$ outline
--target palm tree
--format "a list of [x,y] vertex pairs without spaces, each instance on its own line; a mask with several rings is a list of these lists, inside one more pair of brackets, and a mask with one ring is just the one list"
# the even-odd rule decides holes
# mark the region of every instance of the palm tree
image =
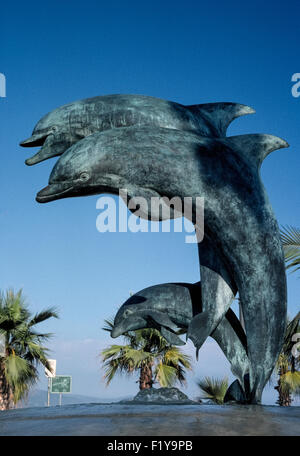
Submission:
[[278,396],[277,404],[281,406],[290,406],[292,402],[292,396],[299,395],[300,393],[300,373],[297,369],[300,365],[299,358],[294,357],[293,348],[296,342],[293,336],[298,333],[300,333],[300,312],[298,312],[294,319],[288,323],[286,330],[284,344],[276,365],[276,369],[278,373],[278,382],[275,388],[278,392],[279,398]]
[[[275,386],[279,396],[277,402],[281,406],[290,406],[292,402],[292,396],[300,394],[300,373],[297,369],[299,363],[293,354],[292,350],[295,343],[293,337],[295,334],[300,332],[300,311],[291,322],[287,323],[287,324],[283,348],[277,361],[276,368],[278,375],[278,379],[277,386]],[[287,265],[286,269],[294,268],[292,272],[299,270],[300,266],[300,230],[297,228],[289,226],[281,228],[281,239],[284,251],[285,259]]]
[[224,398],[228,388],[228,378],[219,379],[211,377],[206,376],[205,378],[198,381],[198,385],[200,389],[202,394],[201,398],[213,400],[212,401],[217,404],[224,404]]
[[300,230],[297,228],[288,226],[281,229],[281,239],[284,251],[285,259],[287,265],[287,269],[291,268],[295,268],[293,272],[294,272],[300,269]]
[[0,337],[2,340],[2,348],[0,354],[0,410],[5,410],[10,408],[20,400],[26,396],[30,388],[38,379],[37,365],[40,363],[49,369],[50,367],[47,358],[48,350],[41,343],[49,338],[51,334],[43,334],[35,331],[34,326],[52,317],[59,317],[53,308],[47,309],[33,316],[28,309],[21,289],[15,293],[11,288],[4,294],[0,292]]
[[[180,349],[169,344],[161,335],[159,331],[155,329],[148,328],[129,332],[123,335],[126,345],[112,345],[101,352],[102,360],[105,373],[104,377],[107,385],[111,382],[116,373],[122,373],[131,374],[139,370],[139,390],[152,388],[152,386],[156,381],[163,387],[170,387],[178,380],[182,385],[186,381],[185,370],[191,370],[191,357],[182,353]],[[107,319],[105,322],[107,326],[103,329],[110,332],[113,327],[113,323]]]

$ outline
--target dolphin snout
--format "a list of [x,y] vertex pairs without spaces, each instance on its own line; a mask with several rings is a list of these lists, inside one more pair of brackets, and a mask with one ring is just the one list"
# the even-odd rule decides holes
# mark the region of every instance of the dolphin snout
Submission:
[[112,338],[116,338],[123,334],[122,328],[121,328],[117,326],[116,326],[112,329],[111,334],[111,336]]
[[56,200],[62,198],[67,194],[73,189],[73,186],[71,182],[65,182],[60,183],[57,183],[51,184],[44,188],[40,191],[38,192],[36,197],[36,201],[40,203],[44,203]]
[[40,154],[38,153],[33,156],[25,160],[25,164],[29,166],[31,166],[40,162],[41,161],[40,158]]
[[61,136],[50,133],[42,135],[34,135],[30,138],[20,143],[20,145],[26,147],[41,146],[40,150],[36,154],[29,158],[25,161],[26,165],[31,166],[53,157],[60,155],[67,149],[70,144]]
[[116,338],[130,331],[134,331],[140,329],[147,328],[148,326],[146,320],[142,317],[138,315],[134,314],[133,315],[120,319],[122,320],[117,320],[118,322],[119,323],[115,324],[111,332],[111,336],[112,338]]
[[20,142],[20,146],[25,147],[33,147],[42,146],[44,143],[47,137],[47,134],[43,133],[39,133],[41,134],[33,134],[31,137]]

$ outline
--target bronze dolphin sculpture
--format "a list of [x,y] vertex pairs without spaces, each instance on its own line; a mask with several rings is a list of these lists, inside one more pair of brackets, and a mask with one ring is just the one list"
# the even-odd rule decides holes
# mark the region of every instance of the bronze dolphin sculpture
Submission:
[[[259,175],[260,166],[264,158],[273,150],[288,146],[284,140],[270,135],[252,134],[219,139],[204,137],[188,132],[163,128],[151,128],[147,126],[121,128],[93,134],[77,143],[61,156],[51,172],[48,186],[37,194],[37,202],[46,202],[62,198],[107,192],[116,194],[119,189],[126,188],[131,198],[142,196],[148,201],[151,196],[163,195],[169,197],[178,196],[182,198],[203,196],[205,200],[205,233],[231,277],[225,282],[219,268],[211,267],[215,274],[217,291],[218,283],[229,282],[233,280],[239,291],[245,321],[250,369],[250,385],[251,403],[260,402],[262,391],[273,369],[282,345],[286,315],[286,281],[283,255],[278,226]],[[196,317],[198,323],[194,329],[192,319],[190,333],[197,329],[196,339],[199,347],[210,333],[212,333],[226,313],[231,303],[229,299],[220,308],[216,307],[217,315],[212,325],[204,304],[204,311]],[[193,216],[196,212],[196,207],[193,203]]]
[[113,94],[113,95],[98,96],[77,101],[64,105],[48,113],[36,124],[31,137],[21,142],[20,145],[24,147],[32,147],[41,146],[40,150],[32,157],[26,160],[26,165],[33,165],[49,158],[61,155],[65,151],[72,145],[81,139],[93,133],[121,127],[148,125],[152,127],[156,126],[187,131],[193,131],[204,136],[226,136],[226,130],[229,124],[237,117],[255,112],[252,108],[236,103],[211,103],[187,106],[158,98],[140,95]]
[[[237,117],[256,112],[251,108],[242,104],[227,102],[202,104],[187,106],[157,98],[139,95],[117,95],[96,96],[95,97],[73,102],[60,107],[45,115],[37,124],[31,137],[20,144],[25,147],[42,146],[41,150],[33,157],[25,161],[31,165],[55,156],[60,155],[73,144],[96,131],[103,131],[114,128],[122,128],[134,125],[149,125],[195,132],[200,135],[221,137],[225,136],[228,125]],[[202,302],[208,319],[206,327],[213,326],[218,316],[215,310],[227,308],[236,293],[236,287],[213,244],[205,237],[204,242],[198,244],[202,282]],[[194,320],[189,335],[194,342],[196,346],[200,347],[202,343],[197,330],[197,320]],[[199,322],[198,326],[202,327],[203,335],[203,322]],[[151,217],[156,219],[152,209]],[[223,303],[218,308],[215,303]],[[157,220],[162,220],[159,213]]]
[[[163,337],[172,345],[185,345],[177,334],[178,328],[186,330],[194,317],[202,312],[201,299],[201,282],[193,284],[185,283],[170,283],[151,286],[136,293],[124,302],[116,314],[114,320],[114,325],[111,332],[111,337],[115,338],[129,331],[146,328],[154,328],[159,330]],[[238,378],[241,389],[244,393],[244,401],[246,402],[248,383],[249,365],[246,336],[238,319],[232,310],[228,309],[226,314],[215,329],[210,335],[218,344],[231,365],[232,373]]]

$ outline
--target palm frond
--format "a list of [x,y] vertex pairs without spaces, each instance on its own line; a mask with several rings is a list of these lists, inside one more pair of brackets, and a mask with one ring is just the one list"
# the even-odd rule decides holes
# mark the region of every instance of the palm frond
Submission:
[[176,368],[176,371],[177,379],[181,385],[185,385],[186,383],[186,372],[184,368],[182,366],[178,365]]
[[206,377],[198,381],[198,385],[205,399],[210,399],[214,402],[218,404],[223,404],[225,395],[228,388],[228,378],[219,379],[211,377]]
[[155,370],[155,377],[157,381],[158,381],[161,387],[168,387],[173,386],[177,378],[177,371],[174,367],[166,365],[161,362],[159,362]]
[[299,395],[300,395],[300,372],[296,371],[295,372],[289,371],[280,376],[280,387],[283,392],[288,394]]
[[181,352],[181,350],[176,346],[170,346],[166,351],[164,355],[164,362],[168,365],[172,365],[176,366],[180,364],[189,370],[192,368],[191,365],[192,357]]
[[292,348],[295,343],[292,339],[294,335],[295,334],[299,332],[300,332],[300,312],[298,312],[296,316],[288,323],[285,334],[284,343],[282,350],[283,354],[288,355],[286,356],[291,356]]
[[104,378],[106,381],[106,386],[108,386],[113,379],[115,375],[118,371],[122,373],[122,369],[117,361],[118,360],[112,360],[108,363],[104,363],[103,367],[104,369]]
[[111,331],[113,328],[114,327],[113,318],[109,318],[111,319],[105,319],[104,321],[105,325],[102,329],[105,331],[111,332]]
[[27,344],[27,351],[24,357],[26,360],[30,360],[32,364],[33,363],[40,363],[46,367],[47,367],[48,363],[47,358],[48,354],[48,350],[47,348],[35,343],[31,342]]
[[59,318],[57,310],[53,307],[44,310],[38,313],[29,321],[28,326],[29,327],[31,327],[48,319],[53,317],[54,318]]
[[131,347],[124,351],[124,358],[130,362],[131,361],[134,367],[137,368],[141,367],[141,363],[145,361],[150,362],[152,358],[151,353],[140,350],[135,349]]
[[289,370],[289,354],[285,354],[284,352],[281,352],[276,363],[276,369],[281,372],[285,372]]
[[286,264],[288,262],[287,269],[291,268],[295,268],[293,272],[297,271],[300,267],[300,229],[290,226],[286,226],[281,229],[281,239],[284,251],[285,258]]
[[31,369],[29,363],[24,359],[18,356],[11,354],[5,358],[4,366],[6,379],[9,384],[14,387],[21,383],[26,382],[31,376]]
[[101,355],[103,359],[103,361],[106,361],[111,358],[114,358],[121,355],[123,350],[126,349],[126,346],[116,345],[112,345],[107,348],[102,350]]

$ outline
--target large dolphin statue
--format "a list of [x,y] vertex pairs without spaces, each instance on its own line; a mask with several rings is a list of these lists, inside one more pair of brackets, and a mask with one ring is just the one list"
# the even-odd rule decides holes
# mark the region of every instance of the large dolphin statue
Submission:
[[[77,143],[62,155],[52,170],[48,186],[37,194],[37,201],[42,203],[62,198],[103,193],[117,193],[119,189],[127,189],[130,198],[142,196],[149,201],[150,197],[163,195],[171,198],[176,195],[181,198],[202,196],[205,200],[205,231],[207,237],[213,245],[239,291],[246,329],[250,370],[251,403],[260,402],[263,388],[271,374],[282,345],[286,318],[286,281],[283,255],[278,226],[259,175],[259,169],[264,158],[273,150],[289,146],[285,141],[275,136],[260,134],[245,135],[219,139],[204,137],[188,132],[147,126],[121,128],[93,134]],[[205,323],[203,337],[197,336],[199,345],[212,333],[226,313],[232,301],[228,300],[209,329]],[[216,278],[225,281],[216,267]],[[193,216],[198,208],[193,203]]]
[[[55,156],[60,155],[72,145],[87,136],[97,131],[103,131],[114,128],[127,127],[131,125],[142,125],[157,126],[194,132],[203,136],[224,137],[229,124],[237,117],[256,112],[251,108],[241,104],[229,102],[211,103],[186,106],[176,103],[152,97],[137,95],[106,95],[77,101],[60,107],[44,116],[35,127],[32,136],[20,144],[25,147],[42,146],[38,153],[26,161],[27,165],[31,165]],[[218,318],[218,311],[222,313],[230,304],[236,293],[237,289],[213,244],[206,237],[204,242],[198,244],[202,282],[202,301],[205,312],[192,322],[188,335],[199,349],[205,336]],[[163,220],[162,214],[158,214],[157,220]],[[156,219],[152,209],[151,218]]]
[[[153,328],[158,329],[168,342],[173,345],[184,345],[183,341],[177,334],[178,328],[186,330],[194,317],[202,312],[201,299],[201,282],[195,284],[183,283],[169,283],[152,286],[138,292],[129,298],[119,309],[114,319],[114,325],[110,336],[115,338],[129,331],[147,328]],[[232,372],[238,379],[246,401],[247,379],[249,372],[249,363],[247,353],[247,345],[246,336],[238,319],[232,310],[228,309],[227,313],[216,328],[210,335],[218,344],[230,363]]]
[[116,94],[112,95],[98,96],[73,102],[62,106],[45,115],[36,125],[31,137],[19,143],[24,147],[32,147],[41,146],[40,150],[32,157],[26,160],[26,165],[33,165],[49,158],[61,155],[65,151],[72,145],[81,139],[98,131],[104,131],[109,129],[122,127],[147,125],[152,127],[156,126],[187,131],[193,131],[204,136],[225,136],[228,125],[237,117],[255,112],[252,108],[238,103],[211,103],[187,106],[158,98],[140,95],[129,95]]
[[[149,125],[194,132],[203,136],[224,137],[229,124],[237,117],[256,112],[251,108],[241,104],[229,102],[211,103],[186,106],[157,98],[139,95],[107,95],[76,101],[60,107],[44,116],[35,127],[32,136],[20,144],[25,147],[42,146],[39,152],[25,162],[31,165],[55,156],[60,155],[72,145],[97,131],[102,131],[134,125]],[[198,348],[202,345],[203,339],[218,318],[218,311],[222,313],[224,308],[228,308],[237,290],[233,280],[214,246],[206,237],[204,242],[198,244],[202,282],[202,304],[205,311],[198,319],[194,319],[188,334]],[[157,220],[162,220],[161,214],[158,214]],[[151,218],[156,219],[152,209]]]

